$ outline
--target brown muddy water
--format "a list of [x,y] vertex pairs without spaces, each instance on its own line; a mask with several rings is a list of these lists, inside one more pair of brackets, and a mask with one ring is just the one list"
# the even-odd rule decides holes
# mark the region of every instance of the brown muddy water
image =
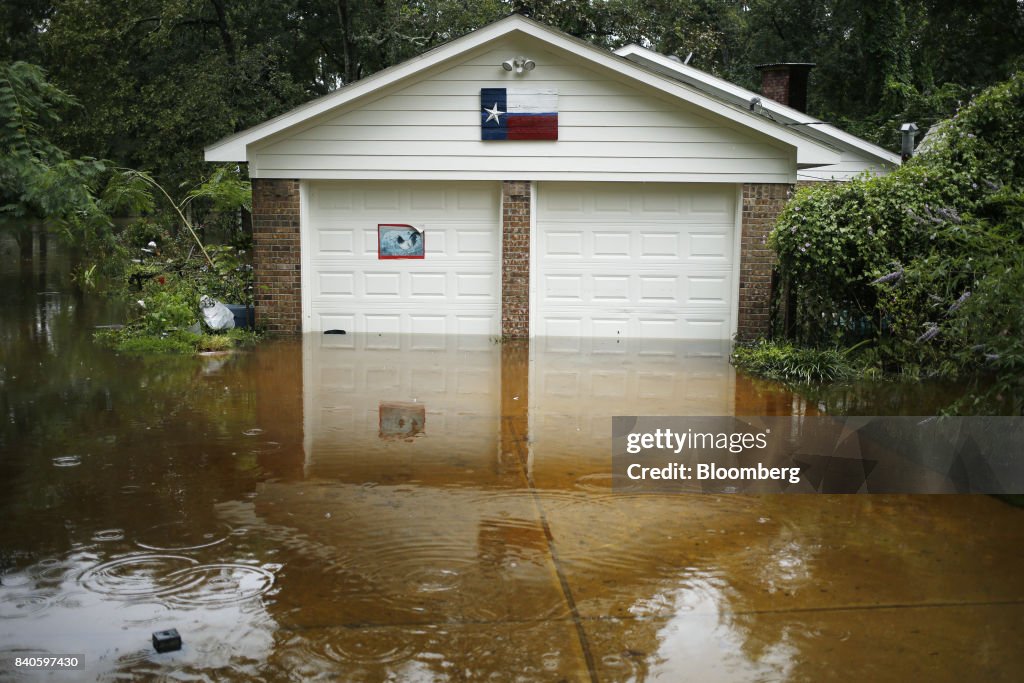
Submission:
[[[53,680],[478,681],[905,681],[1021,680],[1024,663],[1024,511],[983,496],[783,496],[635,495],[610,492],[610,417],[615,414],[762,415],[814,411],[797,396],[738,376],[727,363],[728,345],[537,340],[526,346],[469,338],[317,336],[269,343],[250,353],[198,358],[130,358],[97,349],[88,337],[94,325],[112,321],[106,303],[73,295],[59,256],[22,265],[5,242],[0,277],[0,621],[0,680],[48,679],[9,667],[11,657],[33,653],[84,654],[84,670],[51,676]],[[180,652],[155,654],[149,634],[176,627],[185,642]]]

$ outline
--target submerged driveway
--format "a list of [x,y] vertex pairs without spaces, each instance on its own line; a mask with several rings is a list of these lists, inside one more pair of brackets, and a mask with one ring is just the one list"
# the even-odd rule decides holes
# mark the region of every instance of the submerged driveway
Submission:
[[[119,358],[61,337],[57,317],[53,344],[75,354],[68,386],[80,387],[84,401],[31,399],[58,413],[60,430],[9,429],[0,469],[9,489],[3,500],[0,660],[23,652],[83,653],[89,678],[123,675],[228,680],[582,680],[907,680],[1014,680],[1024,663],[1019,649],[1024,621],[1023,513],[987,496],[644,495],[611,491],[611,415],[791,414],[810,410],[799,398],[738,376],[728,364],[728,344],[550,339],[500,344],[484,338],[326,335],[268,343],[248,355],[167,361]],[[157,655],[148,644],[151,631],[177,627],[185,644],[180,652]],[[39,363],[56,362],[42,343]]]

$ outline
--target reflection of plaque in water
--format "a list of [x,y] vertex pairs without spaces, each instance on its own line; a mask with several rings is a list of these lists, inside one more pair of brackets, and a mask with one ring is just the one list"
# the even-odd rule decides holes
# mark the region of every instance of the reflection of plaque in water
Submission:
[[390,402],[380,402],[379,407],[379,438],[386,440],[392,440],[407,439],[424,434],[425,422],[425,405],[416,403]]

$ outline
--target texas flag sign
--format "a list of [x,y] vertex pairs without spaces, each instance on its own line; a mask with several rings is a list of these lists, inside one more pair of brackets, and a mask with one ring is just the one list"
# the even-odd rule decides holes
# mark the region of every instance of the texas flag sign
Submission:
[[558,140],[558,131],[557,90],[520,89],[512,88],[481,88],[481,140]]

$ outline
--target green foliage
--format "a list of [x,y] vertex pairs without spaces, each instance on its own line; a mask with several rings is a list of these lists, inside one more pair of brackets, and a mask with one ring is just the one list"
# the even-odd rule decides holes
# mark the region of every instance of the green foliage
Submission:
[[235,344],[233,339],[225,334],[204,334],[199,338],[198,345],[198,350],[202,352],[220,352],[232,350]]
[[237,167],[222,166],[217,168],[209,178],[205,180],[196,188],[188,192],[186,199],[186,204],[196,200],[206,200],[213,211],[222,212],[232,212],[242,208],[251,212],[252,208],[252,194],[251,183],[244,178]]
[[61,122],[60,111],[75,105],[74,99],[47,81],[43,69],[23,62],[0,63],[0,199],[0,221],[12,218],[60,218],[77,214],[90,216],[94,221],[98,212],[92,193],[107,170],[104,162],[88,157],[72,159],[50,139],[50,134]]
[[790,344],[762,340],[751,344],[737,344],[733,350],[732,361],[734,365],[752,374],[788,383],[811,383],[832,382],[853,377],[858,374],[858,370],[847,358],[846,353],[833,349],[819,349],[795,346]]
[[867,357],[881,370],[923,377],[988,377],[957,410],[981,410],[983,405],[1019,413],[1024,405],[1020,390],[1024,375],[1024,261],[1024,148],[1018,143],[1024,133],[1024,73],[1020,73],[1006,83],[989,89],[942,126],[919,156],[891,175],[840,185],[819,185],[802,191],[783,212],[769,240],[779,255],[779,271],[794,293],[797,320],[796,337],[803,344],[840,344],[863,338],[874,342]]
[[260,341],[261,337],[257,332],[242,330],[233,330],[226,333],[210,333],[198,335],[180,329],[159,335],[143,334],[134,329],[126,328],[121,330],[100,330],[95,333],[94,338],[96,342],[117,352],[138,355],[187,355],[202,352],[222,352],[250,348]]
[[145,304],[144,313],[141,318],[141,326],[144,331],[153,334],[160,334],[170,330],[187,328],[198,321],[198,297],[194,295],[194,290],[187,284],[183,283],[177,287],[168,287],[160,291],[156,291],[142,300]]
[[188,354],[204,351],[221,351],[250,348],[262,338],[259,333],[251,330],[237,329],[216,332],[204,331],[206,326],[199,324],[199,333],[194,331],[202,317],[199,306],[199,295],[194,281],[186,277],[167,275],[146,281],[136,306],[138,315],[122,328],[98,331],[94,336],[97,342],[120,352],[136,354]]
[[95,338],[97,342],[122,353],[138,355],[191,354],[198,350],[198,341],[200,337],[179,331],[157,336],[126,333],[122,330],[104,330],[96,333]]
[[82,103],[61,124],[59,143],[75,155],[112,159],[119,166],[148,169],[172,188],[203,174],[202,146],[282,113],[295,105],[410,58],[516,11],[609,49],[633,42],[682,57],[693,52],[693,65],[755,90],[759,84],[754,63],[809,60],[818,64],[811,76],[809,112],[887,147],[899,144],[894,125],[911,119],[924,127],[948,115],[979,90],[1006,78],[1023,63],[1024,11],[1016,0],[965,3],[946,0],[716,0],[604,0],[600,2],[566,2],[562,0],[503,0],[412,2],[405,0],[258,0],[241,4],[216,0],[124,0],[115,6],[90,0],[60,0],[50,3],[14,3],[0,7],[0,22],[7,40],[0,47],[0,58],[29,60],[45,65],[59,84]]
[[176,330],[163,334],[155,335],[142,333],[133,327],[119,330],[100,330],[95,333],[94,340],[101,345],[122,353],[137,355],[185,355],[203,352],[221,352],[251,348],[262,338],[257,332],[243,330],[196,335],[184,330]]

